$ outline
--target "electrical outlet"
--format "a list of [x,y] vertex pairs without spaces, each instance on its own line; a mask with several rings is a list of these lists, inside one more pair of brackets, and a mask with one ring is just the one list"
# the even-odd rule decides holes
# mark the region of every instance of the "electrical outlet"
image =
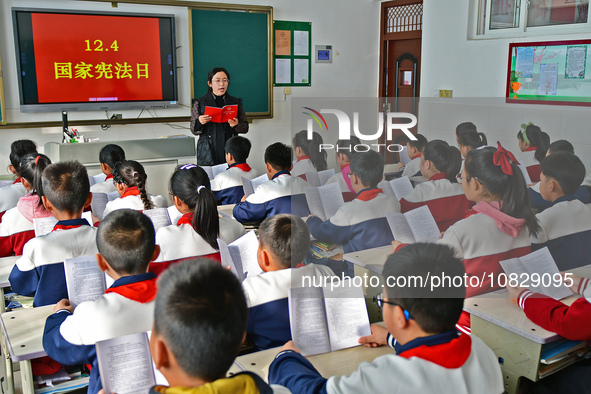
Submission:
[[290,95],[292,94],[291,89],[291,87],[284,87],[284,94],[286,95]]
[[444,98],[451,98],[452,96],[452,90],[439,90],[439,97]]

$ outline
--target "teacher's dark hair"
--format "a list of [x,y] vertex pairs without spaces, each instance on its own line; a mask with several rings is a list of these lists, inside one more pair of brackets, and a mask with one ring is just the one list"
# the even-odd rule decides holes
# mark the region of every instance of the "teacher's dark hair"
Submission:
[[[224,68],[220,67],[215,67],[209,71],[207,79],[207,82],[212,83],[213,77],[219,72],[224,72],[226,75],[229,83],[230,81],[230,75],[228,71]],[[212,91],[212,89],[208,84],[208,90],[211,91]]]

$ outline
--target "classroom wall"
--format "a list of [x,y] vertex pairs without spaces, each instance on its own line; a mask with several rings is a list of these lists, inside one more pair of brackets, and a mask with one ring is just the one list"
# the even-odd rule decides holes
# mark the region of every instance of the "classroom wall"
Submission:
[[[591,122],[591,110],[587,107],[573,107],[550,105],[511,105],[504,103],[509,43],[518,42],[578,39],[589,38],[588,34],[547,35],[521,38],[505,39],[468,40],[470,21],[469,2],[462,0],[424,0],[424,20],[422,41],[421,98],[419,117],[420,131],[430,139],[439,138],[455,144],[455,126],[465,120],[475,123],[479,131],[486,133],[489,143],[496,145],[498,139],[507,149],[518,151],[516,135],[522,123],[534,122],[550,135],[551,140],[568,139],[575,147],[575,152],[587,166],[587,173],[591,172],[591,133],[588,129]],[[435,91],[440,89],[452,89],[454,98],[450,99],[435,98]]]
[[[290,142],[291,128],[291,97],[376,97],[378,88],[379,24],[380,3],[373,0],[282,0],[264,1],[226,0],[219,3],[267,5],[273,6],[274,20],[307,21],[312,22],[312,50],[315,45],[333,45],[334,60],[332,64],[312,64],[312,87],[292,87],[292,96],[285,96],[282,88],[274,88],[274,119],[254,120],[247,135],[253,144],[251,159],[252,165],[260,171],[264,170],[263,155],[265,147],[275,141]],[[111,3],[65,0],[54,0],[50,4],[43,0],[1,0],[0,5],[0,54],[2,61],[8,122],[53,121],[61,120],[61,114],[21,114],[18,108],[18,85],[15,77],[16,67],[11,7],[96,10],[102,11],[176,14],[177,46],[182,46],[176,54],[179,67],[179,90],[181,107],[176,109],[159,109],[153,112],[158,116],[188,116],[190,112],[190,72],[188,18],[187,8],[179,7],[136,5],[119,3],[118,8],[112,8]],[[114,125],[104,132],[99,125],[77,127],[83,135],[103,141],[155,138],[165,135],[190,134],[188,121],[169,125],[160,124]],[[8,156],[11,141],[23,138],[35,140],[41,148],[48,141],[61,141],[61,127],[0,130],[2,141],[0,148],[0,175],[7,174]],[[100,111],[69,113],[70,119],[100,119],[106,115]],[[123,114],[123,118],[136,118],[140,110],[115,112]],[[203,92],[195,92],[197,98],[206,92],[205,76],[197,76],[204,79]],[[230,94],[240,96],[240,92],[232,91],[230,86]],[[329,160],[329,165],[334,165],[334,155]],[[144,111],[143,117],[152,116]]]

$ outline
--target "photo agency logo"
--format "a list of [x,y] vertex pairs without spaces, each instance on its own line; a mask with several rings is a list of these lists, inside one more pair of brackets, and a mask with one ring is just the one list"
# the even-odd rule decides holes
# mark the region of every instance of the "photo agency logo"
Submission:
[[[312,140],[314,131],[320,132],[321,135],[328,132],[328,124],[323,114],[330,114],[336,116],[338,123],[338,140],[350,140],[352,135],[358,137],[361,143],[352,145],[346,148],[340,148],[334,144],[326,143],[320,144],[319,150],[335,150],[338,152],[344,149],[350,151],[352,149],[357,152],[366,152],[372,149],[382,152],[384,150],[395,153],[402,151],[403,146],[399,144],[393,143],[393,130],[401,130],[410,140],[418,140],[409,129],[417,125],[417,120],[416,116],[410,113],[396,112],[389,112],[385,114],[382,112],[377,112],[377,124],[378,130],[371,134],[364,133],[360,129],[360,119],[359,112],[353,112],[353,123],[347,113],[341,110],[335,109],[324,109],[316,110],[310,107],[302,107],[303,113],[310,117],[307,120],[307,139]],[[380,139],[384,132],[384,127],[386,131],[386,143],[369,143]],[[407,120],[407,122],[401,123],[399,122]],[[314,130],[316,126],[318,130]]]

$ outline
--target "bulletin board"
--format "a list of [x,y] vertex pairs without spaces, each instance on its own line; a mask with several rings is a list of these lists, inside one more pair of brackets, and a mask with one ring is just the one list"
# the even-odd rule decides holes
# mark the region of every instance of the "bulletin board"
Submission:
[[515,43],[509,45],[508,70],[506,85],[506,102],[520,104],[543,104],[558,105],[591,106],[591,40],[573,40],[569,41],[559,41]]
[[311,38],[311,22],[273,21],[273,82],[274,86],[311,86],[311,61],[312,57]]
[[271,67],[272,7],[260,6],[246,6],[221,4],[209,6],[204,4],[190,10],[191,36],[192,98],[202,97],[207,91],[207,74],[213,67],[223,67],[230,73],[231,79],[228,91],[231,95],[242,98],[245,112],[249,118],[269,118],[273,116],[272,106],[273,100]]
[[5,100],[4,97],[3,76],[1,61],[0,59],[0,125],[4,125],[7,123],[6,118]]

